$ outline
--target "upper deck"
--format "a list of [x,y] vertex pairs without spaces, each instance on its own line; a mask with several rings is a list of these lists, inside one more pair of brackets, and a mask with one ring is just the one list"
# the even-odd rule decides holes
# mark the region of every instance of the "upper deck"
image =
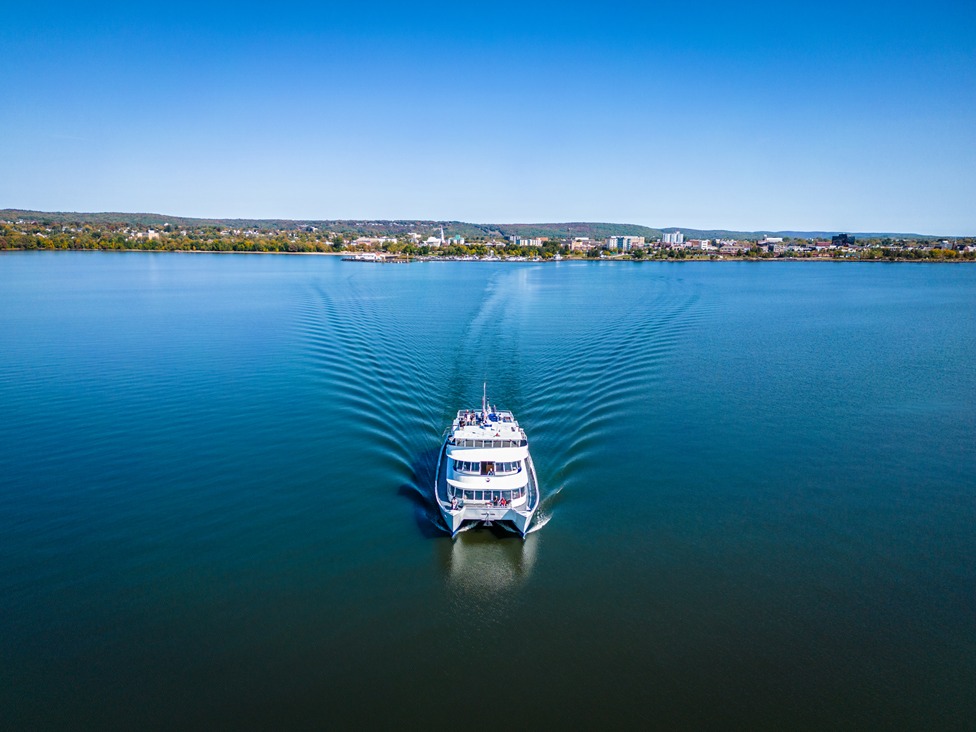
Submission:
[[483,448],[496,448],[527,447],[527,438],[510,411],[459,410],[452,425],[451,434],[448,439],[448,444],[460,447]]

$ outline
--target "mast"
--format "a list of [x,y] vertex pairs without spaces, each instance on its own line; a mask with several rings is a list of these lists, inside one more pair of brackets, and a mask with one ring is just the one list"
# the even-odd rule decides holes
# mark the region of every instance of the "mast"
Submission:
[[482,412],[483,418],[487,418],[487,414],[486,391],[486,382],[483,382],[483,391]]

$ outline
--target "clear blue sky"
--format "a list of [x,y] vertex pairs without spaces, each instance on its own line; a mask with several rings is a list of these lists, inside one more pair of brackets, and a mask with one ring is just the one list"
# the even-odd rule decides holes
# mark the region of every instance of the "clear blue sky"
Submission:
[[85,211],[148,211],[192,216],[320,218],[435,218],[481,222],[608,221],[664,226],[976,234],[976,2],[762,3],[621,3],[612,1],[577,5],[570,2],[268,4],[6,4],[0,18],[0,207]]

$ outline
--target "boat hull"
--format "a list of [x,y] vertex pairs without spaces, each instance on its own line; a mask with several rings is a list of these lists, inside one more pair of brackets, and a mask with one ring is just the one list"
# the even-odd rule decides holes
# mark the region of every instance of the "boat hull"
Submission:
[[521,506],[515,507],[497,506],[480,503],[470,503],[454,508],[448,494],[447,474],[447,439],[445,439],[439,454],[434,485],[434,495],[445,527],[453,538],[466,526],[474,524],[490,525],[497,522],[509,526],[524,538],[529,531],[532,519],[539,504],[539,492],[535,470],[530,455],[525,458],[528,477],[526,502]]

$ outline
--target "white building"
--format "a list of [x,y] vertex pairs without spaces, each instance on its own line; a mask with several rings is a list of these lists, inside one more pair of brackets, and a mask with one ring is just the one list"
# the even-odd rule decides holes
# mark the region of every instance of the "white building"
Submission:
[[663,236],[663,243],[666,245],[682,245],[684,242],[684,236],[680,231],[670,232],[672,233],[665,232]]
[[443,227],[440,230],[440,236],[439,238],[432,236],[428,237],[422,244],[431,247],[439,247],[444,246],[445,243]]
[[633,246],[642,247],[644,244],[644,237],[630,236],[612,236],[605,240],[606,248],[621,251],[629,251]]
[[543,242],[542,238],[524,238],[516,235],[508,237],[512,245],[522,247],[541,247]]

